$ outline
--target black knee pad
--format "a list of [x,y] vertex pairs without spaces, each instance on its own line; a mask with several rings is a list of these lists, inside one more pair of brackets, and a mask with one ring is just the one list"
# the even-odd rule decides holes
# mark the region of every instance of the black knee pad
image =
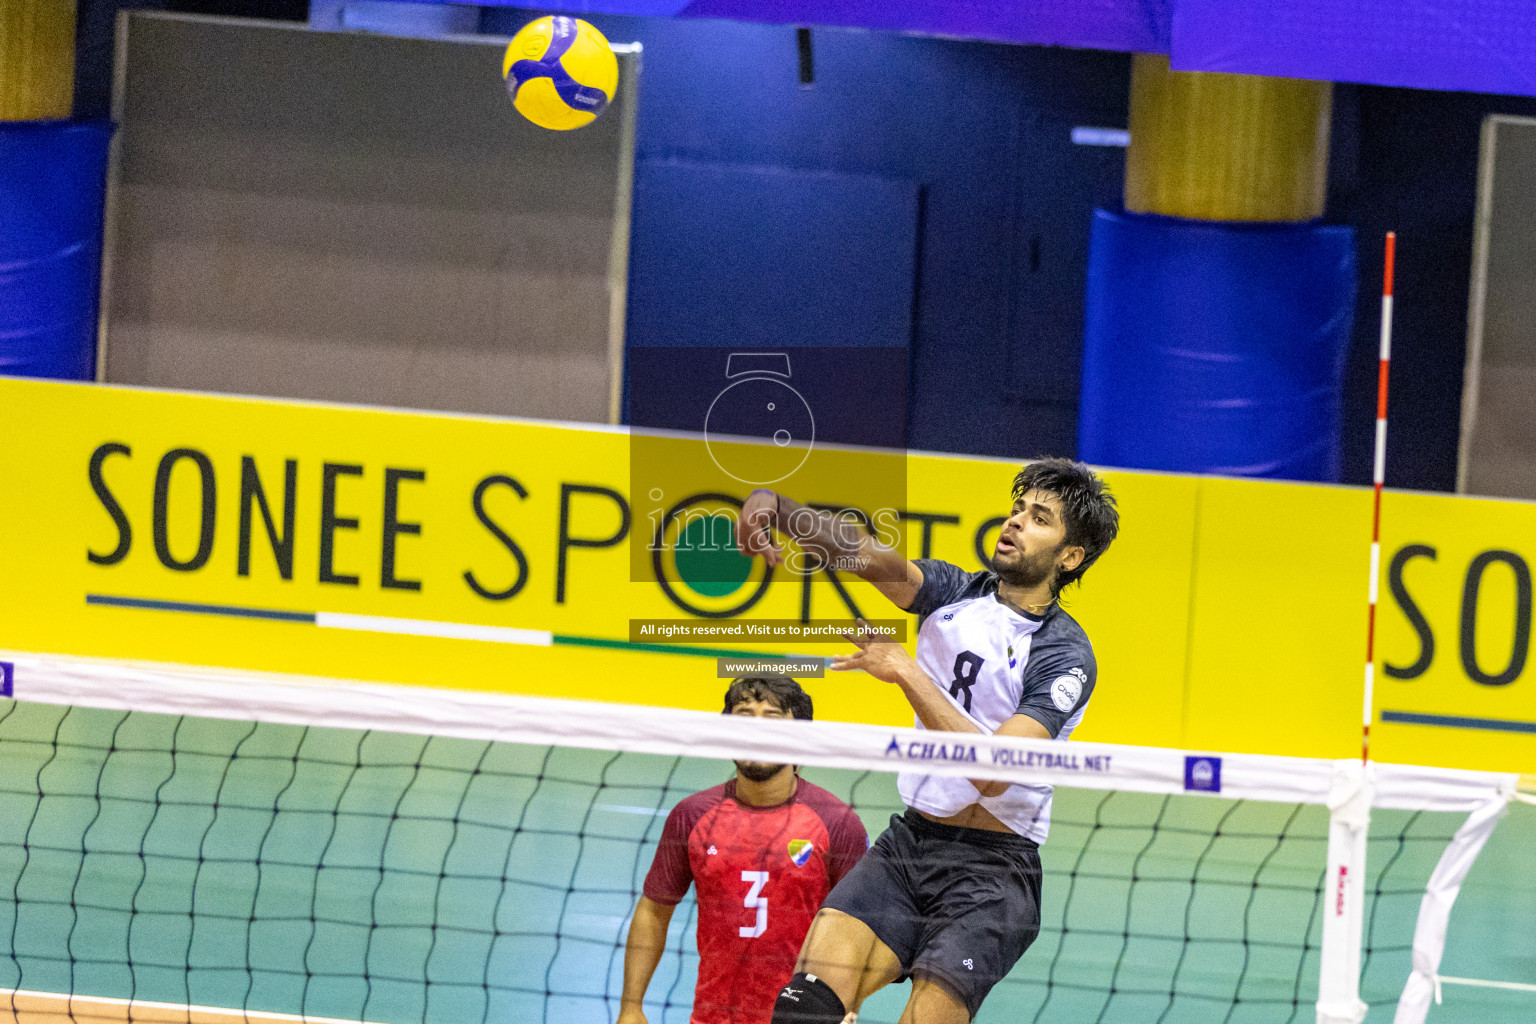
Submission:
[[828,985],[813,974],[797,973],[780,992],[774,1004],[772,1024],[841,1024],[847,1012],[842,1001]]

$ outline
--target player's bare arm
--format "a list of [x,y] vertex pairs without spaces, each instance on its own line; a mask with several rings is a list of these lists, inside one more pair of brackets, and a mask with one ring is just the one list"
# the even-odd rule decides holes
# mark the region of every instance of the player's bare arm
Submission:
[[644,996],[664,951],[668,926],[675,910],[675,906],[658,903],[642,895],[637,904],[626,942],[623,985],[620,1012],[616,1024],[648,1024],[641,1008]]
[[762,554],[770,567],[784,562],[784,551],[775,539],[775,532],[790,536],[806,551],[831,567],[851,572],[867,581],[901,609],[909,608],[924,580],[921,569],[895,549],[883,544],[857,523],[824,510],[813,509],[779,493],[760,488],[748,497],[736,526],[737,547],[747,558]]
[[[876,678],[899,687],[923,725],[930,730],[962,733],[983,734],[987,733],[954,706],[902,645],[872,637],[862,632],[845,636],[859,648],[855,653],[833,657],[830,667],[837,671],[864,671]],[[1016,714],[1003,723],[992,735],[1050,739],[1050,732],[1043,724],[1025,714]],[[1006,783],[988,780],[970,780],[984,798],[999,795],[1008,787]]]

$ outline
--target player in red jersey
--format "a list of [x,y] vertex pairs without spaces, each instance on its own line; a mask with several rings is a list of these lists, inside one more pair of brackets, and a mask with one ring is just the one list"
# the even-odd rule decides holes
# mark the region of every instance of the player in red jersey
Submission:
[[[776,995],[791,978],[803,939],[825,896],[868,849],[868,833],[854,811],[830,793],[800,778],[795,766],[737,762],[735,779],[684,799],[671,811],[630,927],[626,948],[622,1002],[617,1024],[646,1024],[641,1002],[664,950],[668,923],[691,884],[697,886],[699,972],[690,1024],[769,1024]],[[725,696],[726,714],[811,719],[813,702],[795,681],[783,678],[745,677],[733,681]]]

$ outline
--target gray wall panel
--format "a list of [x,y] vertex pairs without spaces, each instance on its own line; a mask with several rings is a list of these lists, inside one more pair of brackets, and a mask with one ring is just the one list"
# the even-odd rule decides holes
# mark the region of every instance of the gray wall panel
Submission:
[[499,76],[500,46],[494,42],[423,40],[314,32],[271,24],[125,15],[126,53],[118,98],[121,126],[112,205],[105,371],[108,381],[188,389],[590,421],[610,419],[610,282],[625,280],[614,240],[628,214],[624,123],[632,95],[587,128],[561,134],[536,128],[514,112]]
[[1462,493],[1536,500],[1536,119],[1494,115],[1484,121],[1478,211],[1463,407],[1458,488]]

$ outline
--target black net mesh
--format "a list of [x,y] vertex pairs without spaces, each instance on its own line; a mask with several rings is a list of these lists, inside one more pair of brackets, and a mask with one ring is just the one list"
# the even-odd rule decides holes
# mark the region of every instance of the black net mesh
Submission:
[[[731,776],[731,765],[717,761],[6,702],[0,703],[0,987],[402,1024],[613,1020],[618,1013],[626,927],[671,806]],[[1041,851],[1046,873],[1041,937],[981,1010],[981,1021],[1310,1021],[1315,1003],[1327,814],[1321,807],[1186,796],[1058,790],[1050,840]],[[1383,813],[1373,831],[1366,982],[1373,1003],[1394,1000],[1408,969],[1407,949],[1425,878],[1456,824],[1445,816]],[[697,908],[690,896],[675,914],[646,1008],[652,1024],[687,1021],[697,966],[693,935]],[[900,805],[891,773],[806,769],[805,776],[853,805],[874,837]],[[896,1021],[906,986],[894,986],[864,1003],[862,1022]]]

